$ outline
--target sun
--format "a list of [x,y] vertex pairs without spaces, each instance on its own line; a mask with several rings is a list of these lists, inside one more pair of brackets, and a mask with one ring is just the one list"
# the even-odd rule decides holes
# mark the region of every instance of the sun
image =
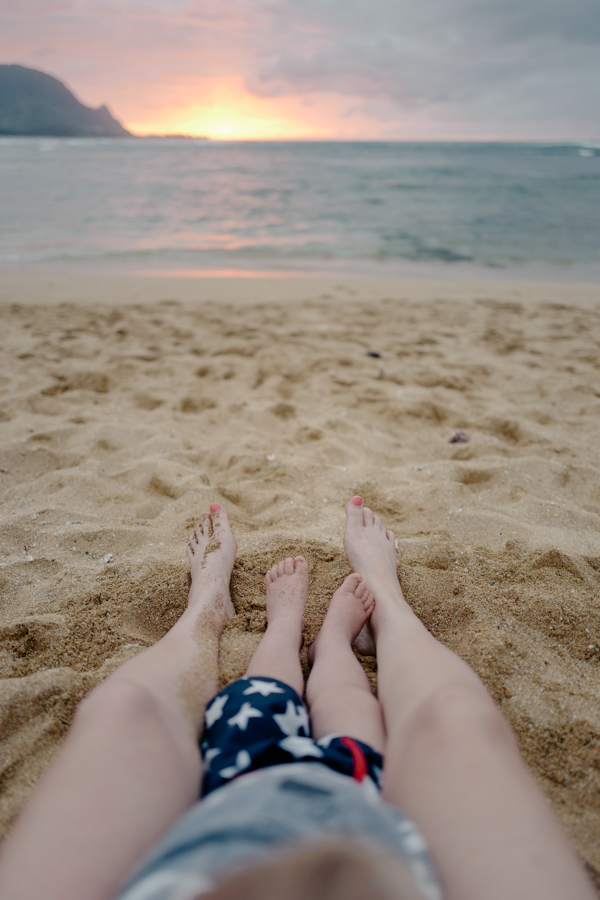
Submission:
[[283,118],[270,116],[264,112],[260,116],[247,109],[244,103],[220,103],[213,106],[195,111],[191,117],[182,123],[186,133],[206,136],[212,139],[228,140],[267,139],[296,136],[302,129],[294,128],[294,123]]
[[139,133],[171,134],[175,133],[218,140],[277,140],[332,137],[333,130],[330,123],[316,123],[308,118],[306,109],[294,98],[264,98],[250,94],[242,82],[231,80],[203,87],[200,97],[188,96],[185,103],[179,103],[178,108],[165,111],[160,121],[133,123],[133,130]]
[[300,137],[306,133],[306,124],[298,121],[284,108],[278,109],[246,94],[239,94],[235,96],[223,96],[217,97],[209,103],[200,105],[193,109],[180,125],[184,133],[222,140],[251,140],[280,139]]

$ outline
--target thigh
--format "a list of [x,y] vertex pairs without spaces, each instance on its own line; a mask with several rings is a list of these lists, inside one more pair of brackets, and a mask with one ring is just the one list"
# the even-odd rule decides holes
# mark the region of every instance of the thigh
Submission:
[[449,900],[565,900],[594,900],[594,892],[551,807],[524,764],[512,732],[494,704],[483,692],[460,689],[444,690],[430,699],[399,734],[390,730],[384,774],[384,797],[402,808],[423,831],[440,872],[445,897]]

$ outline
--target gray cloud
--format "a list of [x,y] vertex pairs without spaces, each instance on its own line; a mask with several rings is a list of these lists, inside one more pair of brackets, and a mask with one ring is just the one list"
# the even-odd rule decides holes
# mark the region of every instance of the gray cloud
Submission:
[[519,0],[422,0],[418,4],[408,0],[319,0],[285,0],[272,6],[272,43],[247,79],[248,87],[259,95],[279,96],[294,92],[317,93],[327,89],[364,102],[377,100],[381,117],[428,105],[453,110],[474,128],[528,130],[532,136],[542,135],[567,137],[570,130],[589,135],[600,132],[600,18],[597,0]]

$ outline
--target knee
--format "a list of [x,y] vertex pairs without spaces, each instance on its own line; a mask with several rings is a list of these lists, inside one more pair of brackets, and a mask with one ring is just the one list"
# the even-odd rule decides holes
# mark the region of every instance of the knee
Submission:
[[407,743],[426,751],[427,747],[437,748],[448,747],[474,742],[491,747],[517,748],[516,740],[509,724],[483,687],[475,686],[450,685],[438,690],[420,704],[409,723]]
[[160,712],[157,701],[150,691],[134,682],[121,679],[109,679],[97,687],[80,702],[75,712],[74,723],[88,723],[92,721],[113,722],[134,725],[141,722],[160,718]]

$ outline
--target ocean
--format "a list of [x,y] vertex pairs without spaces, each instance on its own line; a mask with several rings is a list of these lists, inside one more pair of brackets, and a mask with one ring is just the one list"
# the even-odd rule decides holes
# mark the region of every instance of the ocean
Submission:
[[414,271],[511,273],[541,273],[600,281],[600,145],[281,142],[218,142],[181,139],[96,139],[2,138],[0,142],[0,267],[36,271],[41,266],[86,266],[97,271],[188,274],[194,273],[269,274],[346,272],[392,276]]

